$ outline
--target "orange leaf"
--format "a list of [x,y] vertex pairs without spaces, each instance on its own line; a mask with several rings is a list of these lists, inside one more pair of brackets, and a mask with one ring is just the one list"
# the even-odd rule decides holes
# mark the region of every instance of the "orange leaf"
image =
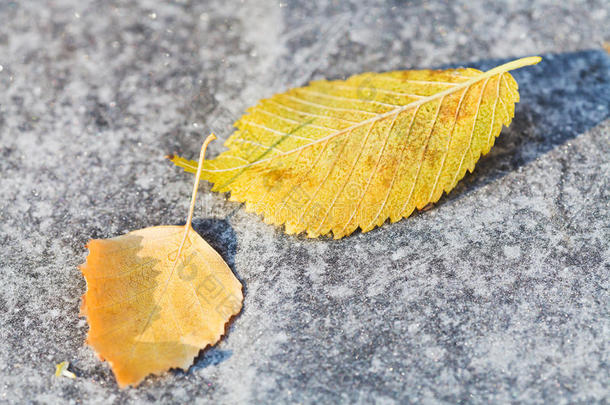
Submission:
[[[142,229],[117,237],[104,240],[91,240],[87,246],[90,252],[81,269],[87,282],[87,290],[83,297],[81,312],[87,319],[90,326],[87,341],[102,359],[108,360],[120,386],[136,385],[149,374],[159,374],[171,368],[179,367],[186,370],[200,350],[217,342],[225,330],[226,322],[240,311],[242,303],[242,287],[220,255],[192,229],[191,223],[199,178],[197,174],[187,222],[185,226],[159,226]],[[201,168],[207,144],[215,137],[211,134],[202,147],[199,164]]]

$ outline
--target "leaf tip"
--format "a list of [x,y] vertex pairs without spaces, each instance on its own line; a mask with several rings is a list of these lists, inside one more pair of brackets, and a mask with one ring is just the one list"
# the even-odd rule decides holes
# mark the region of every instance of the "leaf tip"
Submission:
[[521,68],[527,66],[534,65],[540,62],[543,59],[539,56],[530,56],[511,61],[502,65],[496,67],[486,72],[487,76],[502,73],[512,70]]
[[522,67],[534,65],[538,64],[542,59],[540,56],[528,56],[530,57],[526,57],[518,59],[507,64],[506,63],[507,70],[517,69]]

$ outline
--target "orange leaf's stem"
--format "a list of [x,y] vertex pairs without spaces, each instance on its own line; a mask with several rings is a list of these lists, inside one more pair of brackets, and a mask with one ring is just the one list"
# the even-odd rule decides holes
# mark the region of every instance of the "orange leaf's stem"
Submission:
[[183,238],[178,250],[176,257],[176,262],[177,262],[187,238],[189,230],[190,230],[196,201],[196,197],[199,185],[201,175],[201,171],[205,157],[205,152],[209,143],[217,138],[212,132],[205,140],[202,145],[200,153],[199,160],[195,181],[193,187],[192,196],[188,215],[187,220],[185,226],[185,230]]
[[198,166],[195,181],[193,186],[192,197],[189,212],[185,226],[186,228],[190,227],[194,211],[197,193],[201,175],[201,171],[205,157],[205,154],[208,144],[212,141],[216,139],[216,136],[212,133],[205,139],[201,148]]

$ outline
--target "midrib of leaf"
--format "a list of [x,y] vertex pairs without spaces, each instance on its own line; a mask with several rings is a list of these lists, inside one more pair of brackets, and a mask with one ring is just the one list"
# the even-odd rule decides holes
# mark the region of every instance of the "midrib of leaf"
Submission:
[[[455,93],[463,89],[467,89],[474,84],[480,81],[493,76],[526,66],[538,63],[542,58],[535,56],[518,59],[494,68],[455,86],[397,108],[377,115],[368,119],[362,121],[321,138],[293,149],[279,153],[277,155],[263,159],[258,159],[247,164],[221,169],[202,169],[202,172],[214,173],[218,173],[244,169],[270,161],[295,153],[331,139],[343,134],[350,133],[355,129],[368,124],[373,124],[384,119],[430,102],[447,96]],[[183,167],[195,170],[196,166],[191,163],[184,162]]]

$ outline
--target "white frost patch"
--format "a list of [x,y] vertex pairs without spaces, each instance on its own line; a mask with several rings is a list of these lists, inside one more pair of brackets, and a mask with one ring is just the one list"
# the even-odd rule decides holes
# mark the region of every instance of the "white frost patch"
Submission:
[[515,259],[520,257],[521,255],[521,250],[519,246],[517,245],[513,245],[511,246],[504,246],[503,251],[504,249],[504,254],[507,258],[511,259]]

